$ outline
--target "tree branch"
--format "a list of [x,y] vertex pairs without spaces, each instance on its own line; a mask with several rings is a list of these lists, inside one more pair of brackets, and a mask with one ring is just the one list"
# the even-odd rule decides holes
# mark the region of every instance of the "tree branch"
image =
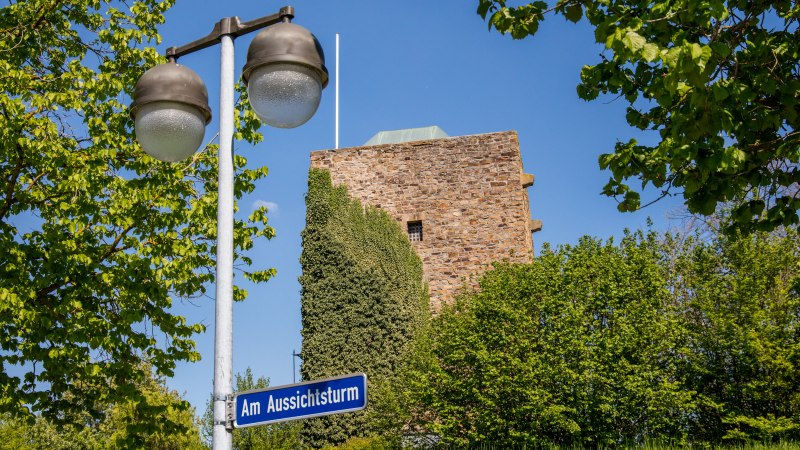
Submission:
[[[134,223],[123,230],[109,246],[105,253],[97,260],[93,266],[91,276],[95,276],[98,274],[93,269],[97,267],[111,255],[119,251],[127,249],[129,247],[118,247],[119,244],[130,231],[135,227],[136,221]],[[45,296],[66,285],[74,281],[67,275],[63,280],[55,282],[35,292],[37,300],[43,300]]]
[[16,187],[18,178],[24,165],[24,161],[22,149],[18,145],[16,146],[17,152],[17,159],[14,168],[7,178],[5,192],[4,191],[5,199],[1,208],[0,206],[0,222],[4,219],[10,208],[16,201],[14,194]]

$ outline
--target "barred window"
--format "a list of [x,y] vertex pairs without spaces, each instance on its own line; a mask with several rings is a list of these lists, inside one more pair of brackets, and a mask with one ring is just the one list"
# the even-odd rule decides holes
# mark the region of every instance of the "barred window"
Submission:
[[421,221],[409,221],[407,227],[409,240],[413,242],[418,242],[423,240],[423,230]]

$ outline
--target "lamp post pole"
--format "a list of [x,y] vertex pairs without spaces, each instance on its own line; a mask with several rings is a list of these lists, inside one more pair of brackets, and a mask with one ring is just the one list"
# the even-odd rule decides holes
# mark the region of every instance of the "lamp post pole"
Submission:
[[232,296],[233,286],[234,173],[233,162],[234,106],[234,54],[233,37],[224,34],[221,38],[220,105],[220,122],[218,156],[218,179],[217,244],[215,325],[213,407],[213,426],[212,443],[215,450],[228,450],[232,448],[232,433],[228,425],[227,396],[233,393],[232,379],[233,325],[233,300]]
[[136,137],[145,152],[162,161],[174,162],[187,158],[197,150],[203,138],[205,126],[211,119],[207,91],[201,79],[189,68],[176,64],[177,58],[220,43],[220,127],[219,131],[215,337],[212,446],[214,450],[230,450],[232,446],[233,413],[228,405],[233,393],[232,370],[234,223],[234,175],[233,152],[234,120],[234,38],[264,28],[250,45],[247,62],[242,73],[253,109],[263,122],[279,128],[293,128],[306,122],[315,112],[319,104],[321,91],[327,84],[328,76],[321,47],[315,37],[304,28],[290,23],[295,11],[288,5],[275,14],[243,23],[238,17],[223,18],[209,35],[180,47],[170,47],[166,53],[169,62],[150,69],[138,81],[134,91],[131,115],[135,121]]
[[296,383],[296,372],[295,359],[301,357],[301,354],[296,352],[294,349],[292,352],[293,373],[293,383]]

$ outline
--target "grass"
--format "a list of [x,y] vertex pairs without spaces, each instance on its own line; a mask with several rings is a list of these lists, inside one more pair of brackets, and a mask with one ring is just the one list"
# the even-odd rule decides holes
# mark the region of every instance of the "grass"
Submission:
[[[640,445],[623,445],[615,447],[600,447],[600,449],[612,449],[650,450],[689,449],[716,450],[800,450],[800,443],[792,442],[766,443],[752,443],[721,445],[701,444],[685,445],[681,446],[679,443],[661,442],[647,442]],[[504,447],[500,447],[490,444],[480,444],[482,445],[470,448],[474,450],[522,450],[527,447],[516,447],[512,448]],[[582,450],[590,447],[573,446],[551,446],[548,450]],[[449,448],[447,447],[435,447],[438,448]],[[594,449],[598,447],[591,447]]]

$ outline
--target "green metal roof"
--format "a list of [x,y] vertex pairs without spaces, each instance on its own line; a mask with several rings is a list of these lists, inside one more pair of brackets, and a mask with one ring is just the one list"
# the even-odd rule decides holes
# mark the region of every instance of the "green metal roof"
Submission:
[[436,139],[449,137],[450,136],[437,126],[430,126],[428,127],[414,128],[398,130],[384,131],[380,131],[367,141],[364,145],[367,146],[428,140],[432,139]]

